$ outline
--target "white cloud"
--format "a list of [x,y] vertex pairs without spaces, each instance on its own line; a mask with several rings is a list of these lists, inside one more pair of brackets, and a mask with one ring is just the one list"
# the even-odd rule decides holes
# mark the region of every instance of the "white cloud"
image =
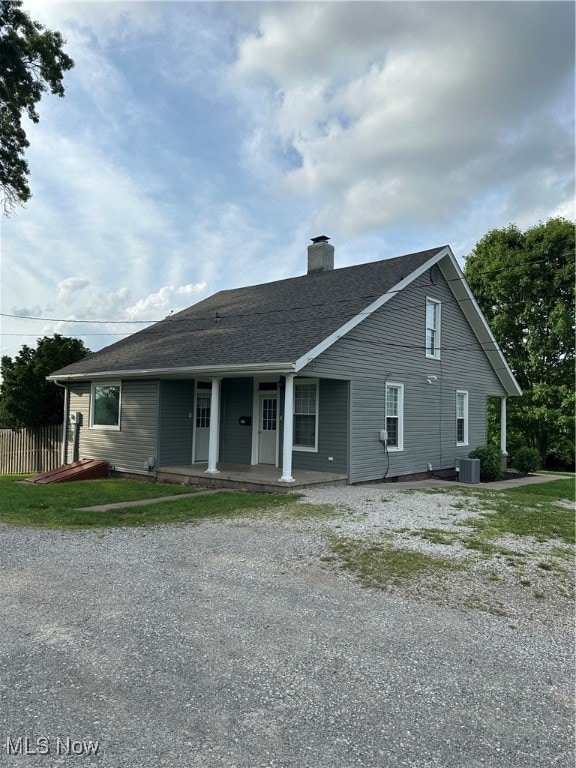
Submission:
[[[273,6],[263,14],[258,33],[245,39],[240,47],[235,76],[249,82],[269,82],[276,107],[275,125],[279,138],[297,151],[301,162],[283,174],[283,188],[295,196],[308,195],[317,207],[315,222],[322,229],[337,221],[340,232],[355,233],[412,222],[417,228],[448,221],[455,215],[468,215],[471,206],[488,205],[494,183],[506,197],[510,216],[522,211],[521,194],[527,184],[532,188],[533,210],[564,208],[573,172],[571,79],[573,50],[570,7],[545,3],[423,4],[367,4],[343,3]],[[543,177],[556,177],[555,185],[540,183]]]
[[126,309],[125,314],[128,319],[132,320],[161,319],[167,315],[185,308],[197,302],[207,292],[207,282],[179,286],[164,286],[158,291],[138,301]]
[[339,266],[449,243],[463,256],[487,230],[514,221],[524,228],[555,214],[573,215],[573,63],[573,5],[566,3],[363,2],[287,3],[66,3],[26,0],[25,7],[47,27],[61,30],[77,66],[65,78],[66,98],[45,97],[40,106],[41,123],[29,128],[32,201],[2,228],[2,304],[36,316],[100,321],[89,324],[2,320],[9,355],[24,341],[48,332],[83,333],[93,350],[141,326],[105,322],[157,319],[222,289],[288,277],[305,271],[307,238],[321,233],[333,236]]
[[101,48],[112,44],[129,46],[134,45],[133,36],[153,33],[157,28],[162,15],[161,3],[145,2],[134,0],[127,2],[119,2],[115,0],[106,0],[78,2],[62,2],[58,0],[24,0],[24,9],[31,17],[50,29],[61,31],[66,39],[71,29],[78,28],[90,31],[90,35],[95,39]]
[[87,278],[69,277],[62,281],[58,285],[58,298],[69,298],[73,294],[89,286],[90,282]]
[[27,306],[12,306],[10,309],[10,314],[17,315],[25,317],[36,317],[41,316],[42,312],[42,308],[38,305],[31,306],[25,305]]

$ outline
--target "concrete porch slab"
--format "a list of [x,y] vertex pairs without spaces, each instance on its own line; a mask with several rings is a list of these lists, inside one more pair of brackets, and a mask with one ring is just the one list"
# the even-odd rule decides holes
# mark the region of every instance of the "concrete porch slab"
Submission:
[[319,487],[327,485],[347,485],[347,476],[342,474],[299,470],[293,470],[294,483],[280,482],[281,468],[265,465],[249,465],[225,463],[218,463],[218,474],[210,474],[206,473],[207,463],[198,463],[190,465],[171,467],[159,467],[157,471],[157,481],[201,486],[212,488],[231,488],[242,489],[259,492],[288,492],[310,486]]

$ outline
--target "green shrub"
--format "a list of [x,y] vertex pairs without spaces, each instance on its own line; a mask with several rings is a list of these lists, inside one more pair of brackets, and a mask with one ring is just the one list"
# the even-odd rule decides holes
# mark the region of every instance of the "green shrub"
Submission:
[[469,458],[475,458],[480,459],[480,480],[483,482],[490,482],[500,479],[502,475],[501,456],[501,451],[499,447],[492,445],[486,446],[479,446],[469,453]]
[[541,459],[539,451],[535,448],[524,446],[515,453],[512,463],[515,468],[520,472],[524,474],[528,474],[537,470],[540,466]]

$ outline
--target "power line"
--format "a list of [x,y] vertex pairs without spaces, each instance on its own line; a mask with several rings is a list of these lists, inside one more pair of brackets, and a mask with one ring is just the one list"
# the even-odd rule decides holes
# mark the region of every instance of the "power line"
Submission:
[[[161,319],[133,320],[108,320],[86,319],[82,320],[11,314],[0,312],[0,316],[16,319],[23,319],[48,322],[58,322],[72,324],[103,325],[118,325],[122,324],[133,325],[147,325],[154,324],[167,320],[174,322],[197,321],[207,320],[211,321],[215,319],[214,315],[187,317],[169,316]],[[333,305],[333,302],[326,301],[302,306],[295,305],[267,310],[258,310],[251,312],[221,315],[219,319],[225,320],[233,318],[253,317],[288,312],[300,309],[310,309]],[[520,265],[505,266],[477,273],[481,275],[486,275],[508,271],[512,272],[527,265],[549,263],[550,259],[539,259],[525,262]],[[402,292],[405,288],[387,291],[383,294],[377,293],[366,294],[360,297],[355,297],[338,300],[338,304],[348,303],[359,299],[374,300],[383,295],[391,295]],[[447,283],[456,282],[466,282],[465,276],[454,278],[444,278]],[[455,299],[453,303],[462,303]],[[396,308],[412,308],[406,306]],[[562,254],[563,258],[569,254]],[[460,301],[466,301],[471,299],[464,299]]]
[[[89,337],[96,336],[94,337],[107,336],[125,336],[132,335],[131,330],[126,332],[108,333],[103,332],[101,333],[87,333],[77,334],[73,337]],[[3,337],[38,337],[39,333],[1,333],[0,335]]]
[[84,320],[57,318],[42,317],[38,316],[19,315],[0,312],[0,316],[18,319],[23,319],[50,322],[77,323],[84,324],[103,324],[107,325],[114,324],[143,324],[160,322],[157,320],[126,320],[122,321],[114,320],[98,320],[92,319]]

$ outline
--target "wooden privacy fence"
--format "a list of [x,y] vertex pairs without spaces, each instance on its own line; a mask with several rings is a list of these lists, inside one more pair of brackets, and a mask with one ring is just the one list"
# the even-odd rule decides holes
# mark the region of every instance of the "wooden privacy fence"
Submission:
[[61,465],[62,425],[50,425],[36,429],[24,429],[12,431],[0,431],[0,474],[21,473],[37,473],[52,470]]

